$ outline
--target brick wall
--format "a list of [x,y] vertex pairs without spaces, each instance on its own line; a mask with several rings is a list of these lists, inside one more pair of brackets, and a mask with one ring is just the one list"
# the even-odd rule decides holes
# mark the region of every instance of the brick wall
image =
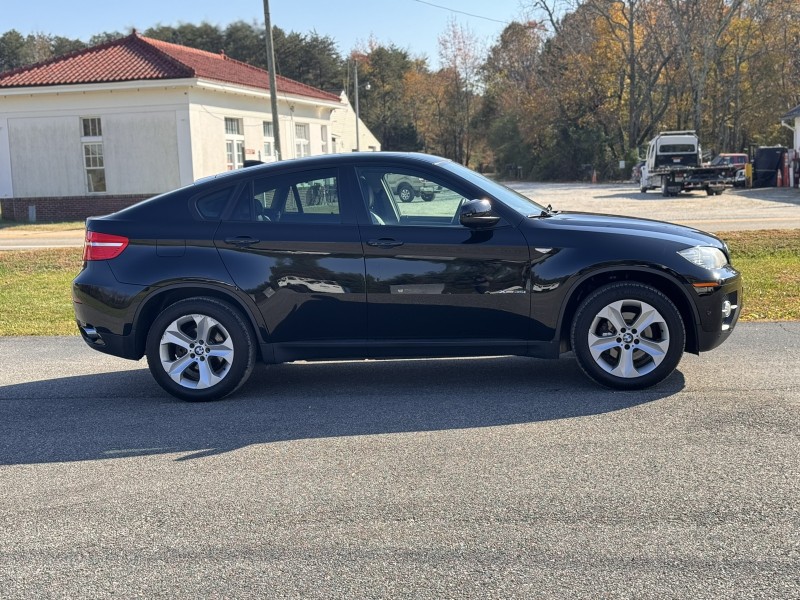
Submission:
[[0,216],[5,220],[21,222],[28,222],[29,206],[36,206],[36,222],[76,221],[85,219],[90,216],[97,216],[111,213],[131,205],[150,196],[134,195],[116,196],[53,197],[21,198],[10,198],[0,199]]

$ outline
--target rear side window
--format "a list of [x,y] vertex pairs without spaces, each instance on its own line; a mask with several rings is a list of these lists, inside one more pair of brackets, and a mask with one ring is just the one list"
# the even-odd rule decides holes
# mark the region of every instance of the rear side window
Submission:
[[230,187],[215,191],[199,197],[196,200],[196,208],[201,217],[208,220],[220,220],[223,213],[227,205],[234,187]]
[[339,187],[336,169],[322,171],[304,172],[273,177],[257,178],[247,185],[238,198],[231,216],[231,220],[249,220],[275,222],[312,223],[316,224],[327,223],[331,224],[342,223],[339,208]]

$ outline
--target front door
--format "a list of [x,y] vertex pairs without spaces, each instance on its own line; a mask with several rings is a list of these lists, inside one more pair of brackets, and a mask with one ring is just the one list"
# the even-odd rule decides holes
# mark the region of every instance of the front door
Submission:
[[[506,348],[515,352],[530,340],[530,299],[526,289],[529,272],[529,252],[525,238],[517,228],[503,221],[493,229],[478,231],[461,226],[456,217],[460,204],[469,199],[469,193],[446,181],[433,181],[424,173],[371,167],[359,169],[358,175],[371,223],[360,226],[366,261],[368,330],[372,344],[384,342],[389,346],[427,346],[432,354],[458,353],[455,348]],[[391,183],[400,179],[420,181],[418,194],[410,202]]]

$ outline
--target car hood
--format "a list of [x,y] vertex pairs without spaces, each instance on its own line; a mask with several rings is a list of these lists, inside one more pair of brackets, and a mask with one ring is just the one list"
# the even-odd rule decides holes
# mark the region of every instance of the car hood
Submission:
[[569,212],[559,212],[547,217],[546,221],[549,226],[605,234],[640,236],[652,239],[659,239],[689,246],[702,245],[724,248],[724,243],[712,234],[689,227],[661,221],[629,217],[600,214]]

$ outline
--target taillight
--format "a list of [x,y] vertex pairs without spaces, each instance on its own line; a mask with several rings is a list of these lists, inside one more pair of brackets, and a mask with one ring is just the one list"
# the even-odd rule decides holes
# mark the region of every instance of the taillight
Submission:
[[126,237],[96,232],[88,231],[86,232],[83,261],[102,260],[106,260],[116,258],[127,246],[129,241]]

